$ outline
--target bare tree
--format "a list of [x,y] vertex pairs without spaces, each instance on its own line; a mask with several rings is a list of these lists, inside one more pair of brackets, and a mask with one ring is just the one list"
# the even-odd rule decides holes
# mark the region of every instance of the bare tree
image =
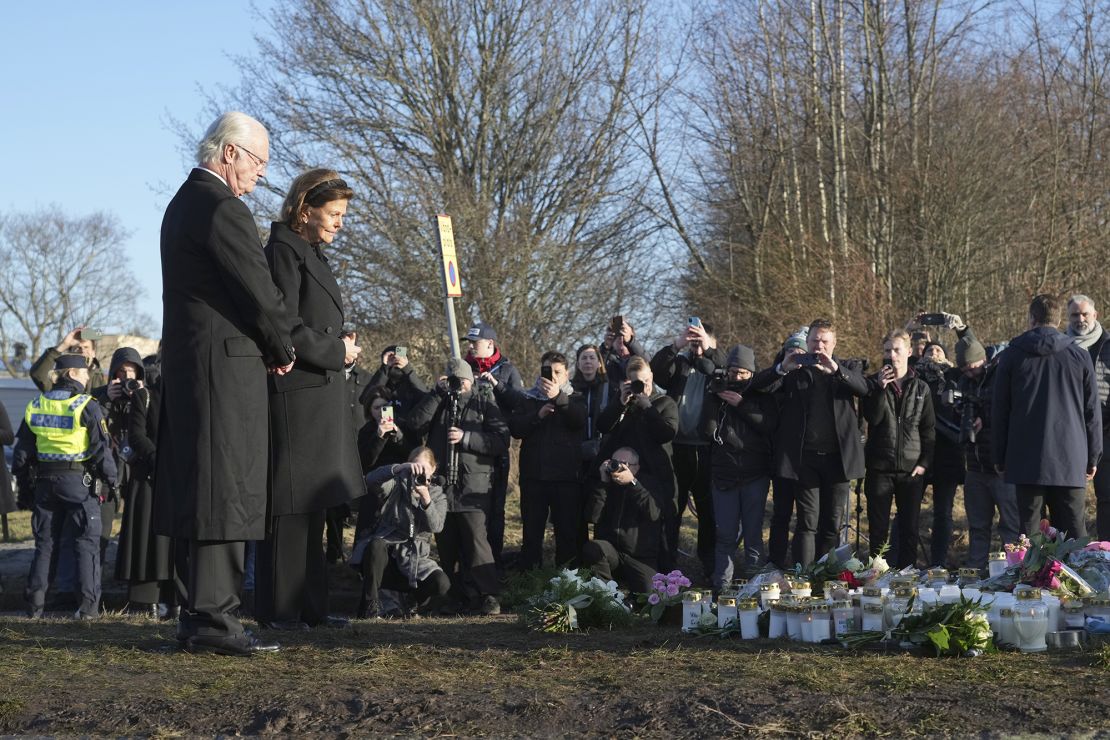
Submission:
[[432,218],[437,211],[451,214],[463,275],[460,321],[479,318],[495,326],[511,353],[524,363],[536,362],[541,351],[580,339],[596,339],[609,315],[643,310],[658,262],[651,257],[659,227],[643,208],[646,171],[634,144],[635,121],[629,101],[648,99],[644,54],[654,41],[642,1],[630,0],[299,0],[275,10],[272,37],[259,40],[261,53],[250,61],[234,102],[264,119],[271,131],[275,162],[286,176],[310,166],[332,165],[349,180],[357,194],[333,259],[352,311],[372,343],[405,337],[417,350],[443,356],[442,303]]
[[[66,216],[57,206],[39,211],[0,215],[0,304],[4,309],[0,317],[0,350],[5,366],[9,365],[10,353],[16,343],[27,343],[32,358],[40,355],[45,339],[52,340],[79,324],[101,327],[110,324],[130,328],[144,319],[136,316],[136,300],[142,291],[134,275],[118,258],[120,245],[128,236],[115,217],[103,212],[81,217]],[[19,368],[7,367],[14,374]]]

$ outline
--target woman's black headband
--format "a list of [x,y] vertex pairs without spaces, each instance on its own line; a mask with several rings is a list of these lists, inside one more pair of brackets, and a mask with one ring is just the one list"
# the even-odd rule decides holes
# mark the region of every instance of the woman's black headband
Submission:
[[311,201],[320,195],[330,190],[349,189],[346,182],[341,179],[332,179],[320,183],[311,188],[305,195],[305,201]]

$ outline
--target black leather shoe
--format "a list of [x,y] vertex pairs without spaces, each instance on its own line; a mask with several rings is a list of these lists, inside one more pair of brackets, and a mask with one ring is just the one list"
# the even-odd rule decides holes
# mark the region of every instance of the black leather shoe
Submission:
[[248,657],[256,654],[273,653],[281,649],[278,643],[262,641],[252,635],[246,634],[230,637],[214,637],[194,636],[185,641],[184,648],[189,653],[208,653],[236,657]]
[[310,628],[308,624],[300,621],[260,621],[259,626],[265,629],[279,631],[308,631]]

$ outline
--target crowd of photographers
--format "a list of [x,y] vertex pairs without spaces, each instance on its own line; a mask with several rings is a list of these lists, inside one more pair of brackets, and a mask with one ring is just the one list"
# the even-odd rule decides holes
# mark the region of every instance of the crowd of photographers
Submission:
[[[953,503],[961,485],[968,524],[967,566],[984,569],[990,550],[1032,530],[1045,508],[1056,524],[1076,536],[1085,534],[1086,481],[1095,479],[1099,537],[1110,540],[1110,475],[1097,470],[1103,439],[1103,407],[1110,393],[1110,350],[1091,298],[1071,297],[1066,333],[1058,330],[1061,308],[1052,297],[1038,296],[1030,307],[1029,330],[1006,345],[984,346],[965,322],[954,313],[922,314],[884,336],[881,368],[836,355],[837,327],[820,318],[787,338],[773,360],[762,368],[750,346],[718,347],[712,327],[693,316],[669,343],[649,356],[624,317],[614,317],[600,345],[584,344],[571,356],[545,351],[533,379],[504,355],[493,328],[480,322],[469,329],[465,359],[449,361],[441,376],[427,384],[412,367],[405,345],[388,346],[373,376],[351,365],[344,375],[367,495],[355,503],[355,546],[346,557],[341,531],[352,510],[345,505],[327,511],[328,559],[344,559],[363,576],[360,618],[424,612],[497,614],[504,571],[543,566],[545,532],[553,525],[555,565],[584,566],[637,592],[650,590],[652,575],[678,566],[682,517],[696,518],[695,556],[704,582],[719,590],[738,573],[751,574],[769,562],[784,568],[808,564],[851,536],[851,486],[861,480],[871,553],[888,544],[894,566],[949,565]],[[107,375],[88,384],[102,408],[119,472],[101,494],[103,543],[108,541],[118,491],[127,500],[116,575],[130,584],[129,601],[162,616],[171,615],[181,589],[172,540],[153,533],[150,483],[158,407],[157,361],[124,347],[113,355]],[[514,563],[503,552],[511,438],[521,440],[518,466],[522,543]],[[32,374],[41,389],[50,387],[47,369],[67,349],[93,354],[75,331],[41,358]],[[926,491],[931,491],[933,513],[928,548],[920,543],[920,514]],[[953,359],[930,332],[942,328],[954,332]],[[73,579],[63,554],[56,556],[56,586]],[[769,497],[771,506],[769,543],[762,537]]]

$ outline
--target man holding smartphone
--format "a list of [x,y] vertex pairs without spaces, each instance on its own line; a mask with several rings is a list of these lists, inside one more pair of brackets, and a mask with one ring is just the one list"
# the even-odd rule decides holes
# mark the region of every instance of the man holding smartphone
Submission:
[[862,375],[833,356],[837,337],[835,325],[824,319],[816,319],[809,326],[806,342],[807,353],[786,354],[780,363],[758,374],[753,381],[752,390],[765,390],[779,394],[782,403],[775,447],[775,472],[779,477],[795,482],[795,503],[797,515],[793,545],[793,559],[804,566],[837,546],[842,519],[848,498],[850,481],[865,476],[864,457],[854,400],[868,394],[869,387]]
[[103,336],[99,331],[79,325],[66,334],[56,347],[48,348],[32,366],[29,372],[30,378],[41,391],[46,392],[52,389],[51,372],[57,359],[64,354],[77,353],[85,357],[90,375],[87,387],[91,392],[106,386],[106,379],[96,355],[96,344]]
[[578,534],[582,511],[578,473],[581,466],[581,439],[586,417],[586,408],[582,395],[574,391],[570,384],[567,358],[561,352],[549,351],[541,357],[541,373],[534,386],[523,394],[509,420],[509,428],[512,436],[521,440],[519,469],[523,539],[518,566],[521,570],[542,566],[544,534],[549,516],[553,523],[556,548],[555,564],[559,566],[576,565],[578,560]]

